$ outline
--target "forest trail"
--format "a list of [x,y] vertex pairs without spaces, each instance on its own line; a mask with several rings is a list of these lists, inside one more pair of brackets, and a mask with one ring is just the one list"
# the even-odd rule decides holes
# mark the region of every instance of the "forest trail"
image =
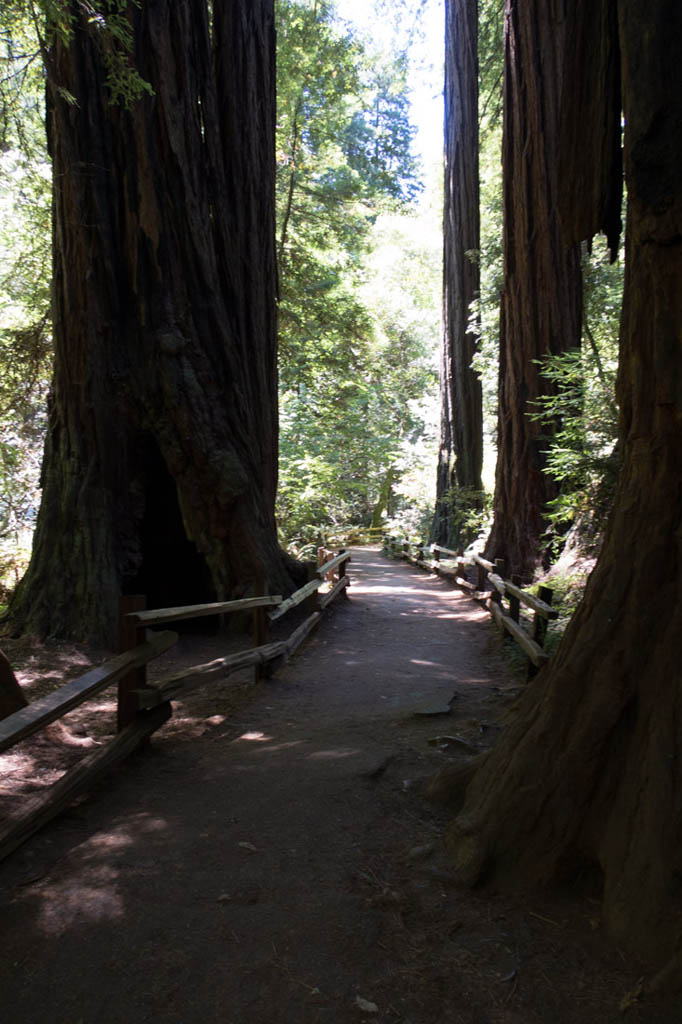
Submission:
[[[466,759],[489,744],[518,684],[508,679],[488,617],[447,583],[367,549],[352,551],[350,600],[338,602],[296,658],[225,717],[219,705],[208,709],[205,731],[194,739],[160,735],[87,799],[48,827],[0,867],[0,1018],[30,1024],[135,1024],[146,1020],[178,1024],[342,1024],[362,1019],[395,1024],[460,1024],[603,1021],[620,1019],[618,1003],[631,979],[618,959],[599,950],[585,920],[565,909],[528,908],[459,890],[440,843],[448,815],[424,803],[420,782],[452,757]],[[448,756],[428,741],[445,733],[456,738]]]

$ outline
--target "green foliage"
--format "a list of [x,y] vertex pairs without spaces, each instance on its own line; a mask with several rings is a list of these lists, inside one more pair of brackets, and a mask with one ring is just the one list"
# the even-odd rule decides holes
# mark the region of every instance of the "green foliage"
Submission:
[[[332,2],[281,0],[278,4],[278,74],[277,197],[280,288],[280,478],[277,514],[284,540],[313,539],[320,527],[369,521],[388,473],[406,474],[410,460],[406,449],[425,434],[420,399],[435,383],[431,353],[437,316],[422,279],[434,270],[417,239],[403,231],[398,213],[418,192],[410,143],[413,132],[407,117],[405,58],[384,62],[339,25]],[[386,252],[402,251],[401,282],[390,281]],[[411,293],[405,296],[406,273],[416,282]],[[407,271],[407,251],[415,269]]]
[[[594,559],[576,565],[568,571],[553,570],[550,576],[546,578],[543,582],[552,588],[552,606],[558,613],[558,618],[549,621],[545,638],[544,648],[551,656],[556,650],[568,624],[583,597],[589,575],[594,565]],[[528,589],[533,593],[538,592],[539,584]]]
[[[562,637],[574,613],[583,597],[590,574],[596,562],[596,558],[572,557],[564,561],[564,556],[551,570],[550,573],[532,585],[523,587],[525,591],[537,597],[541,597],[540,590],[541,585],[549,587],[552,592],[551,607],[558,613],[558,617],[547,622],[547,627],[542,647],[551,658],[557,650]],[[512,674],[525,681],[528,667],[528,658],[521,647],[505,633],[506,640],[501,647],[506,665]],[[534,612],[522,604],[520,608],[520,622],[529,635],[533,634]]]
[[[8,97],[26,96],[31,90],[26,87],[25,70],[32,65],[49,64],[49,50],[57,38],[67,46],[74,34],[77,17],[73,5],[65,0],[6,0],[0,9],[0,37],[2,41],[2,62],[5,72],[0,83],[0,99],[6,112]],[[106,82],[110,95],[110,102],[128,107],[143,95],[152,93],[151,86],[140,76],[132,61],[133,37],[128,0],[78,0],[78,11],[91,32],[101,55],[106,72]],[[75,97],[57,83],[64,98],[69,102],[75,102]],[[134,5],[139,6],[142,0],[130,0]]]
[[612,503],[619,466],[617,444],[618,411],[615,400],[615,380],[617,371],[619,318],[622,299],[622,266],[609,264],[605,241],[601,239],[595,242],[592,252],[583,251],[584,299],[583,343],[580,349],[545,359],[542,374],[553,386],[555,394],[544,396],[531,416],[548,428],[547,471],[559,484],[559,496],[550,503],[549,520],[561,536],[572,523],[579,523],[584,545],[588,547],[598,542]]
[[0,379],[0,592],[2,596],[17,582],[27,562],[33,524],[39,501],[39,476],[45,420],[45,405],[51,361],[51,339],[49,309],[51,194],[51,172],[46,151],[43,101],[44,87],[39,42],[32,21],[10,19],[11,9],[4,7],[0,16],[2,51],[0,58],[0,100],[2,112],[0,131],[0,364],[3,370]]
[[503,229],[501,148],[502,142],[502,92],[504,0],[486,0],[479,4],[479,117],[480,233],[481,253],[470,253],[470,259],[478,259],[480,266],[480,293],[478,301],[472,304],[469,329],[478,336],[477,351],[472,363],[481,380],[483,400],[484,444],[483,482],[488,490],[493,490],[496,449],[498,380],[500,295],[503,281],[502,233]]
[[[131,23],[128,16],[129,0],[78,0],[100,51],[106,71],[106,83],[109,90],[111,103],[122,106],[127,109],[144,95],[153,95],[153,90],[150,84],[141,77],[131,61],[133,46],[133,35]],[[130,0],[138,8],[143,0]]]
[[[24,154],[27,163],[36,156],[42,160],[45,148],[43,120],[44,116],[44,84],[40,41],[34,24],[23,4],[0,5],[0,151],[4,153],[14,149]],[[3,167],[2,173],[3,179],[9,171]]]
[[301,350],[329,326],[347,335],[366,331],[366,316],[352,299],[355,281],[362,268],[372,224],[391,199],[398,205],[415,194],[415,166],[408,147],[412,135],[404,92],[405,66],[400,62],[392,69],[372,63],[354,37],[340,32],[334,21],[334,6],[326,0],[279,0],[277,6],[278,58],[277,193],[282,370],[301,362]]
[[481,219],[480,286],[479,299],[471,304],[469,330],[477,334],[477,350],[474,356],[473,365],[481,380],[483,407],[484,449],[483,481],[486,489],[493,490],[497,436],[498,379],[500,301],[503,273],[502,236],[502,186],[500,158],[501,128],[496,132],[491,132],[483,145],[480,155],[481,181]]
[[304,382],[283,389],[280,404],[281,429],[278,516],[286,537],[311,537],[322,525],[337,528],[345,524],[369,522],[387,473],[394,471],[398,479],[390,505],[410,503],[420,491],[414,477],[424,457],[420,445],[425,436],[424,415],[420,397],[428,390],[435,392],[436,378],[432,362],[422,347],[418,336],[406,328],[400,332],[389,319],[382,325],[379,311],[375,311],[374,334],[357,338],[347,347],[345,365],[339,350],[330,363],[323,352],[319,363],[307,363],[309,385]]
[[458,543],[472,542],[483,534],[487,533],[491,525],[492,505],[492,493],[457,486],[446,493],[438,500],[449,508],[449,519],[452,524],[452,533],[462,539]]
[[504,0],[480,0],[478,7],[479,11],[478,27],[479,73],[479,131],[484,141],[488,133],[497,131],[502,121],[503,44],[504,22]]

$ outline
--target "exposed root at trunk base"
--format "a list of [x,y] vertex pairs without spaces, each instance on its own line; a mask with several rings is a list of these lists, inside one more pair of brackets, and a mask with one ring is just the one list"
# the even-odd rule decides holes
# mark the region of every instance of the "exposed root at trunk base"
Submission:
[[453,811],[458,811],[464,802],[467,787],[487,755],[487,753],[475,757],[465,765],[448,765],[440,769],[427,779],[423,791],[425,798],[431,802],[447,808]]

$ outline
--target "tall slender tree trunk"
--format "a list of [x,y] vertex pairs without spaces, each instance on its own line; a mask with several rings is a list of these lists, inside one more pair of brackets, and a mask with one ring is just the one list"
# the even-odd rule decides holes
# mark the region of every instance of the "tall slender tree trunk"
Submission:
[[[514,719],[472,783],[450,837],[463,880],[491,879],[498,883],[552,882],[593,866],[603,877],[603,922],[621,945],[664,969],[652,979],[652,986],[682,986],[682,819],[679,808],[682,785],[682,676],[679,665],[679,638],[682,633],[682,444],[682,180],[678,172],[682,143],[682,76],[677,45],[682,35],[682,9],[676,0],[643,5],[636,0],[578,0],[570,16],[572,31],[588,30],[588,46],[576,48],[566,83],[565,130],[583,138],[580,173],[605,180],[595,153],[614,159],[598,122],[615,116],[609,131],[619,131],[618,78],[585,66],[584,57],[596,49],[609,61],[621,50],[628,211],[625,288],[621,329],[618,389],[623,465],[603,550],[584,597],[551,663],[534,679],[517,706]],[[577,200],[572,229],[593,232],[603,222],[605,190],[592,186]],[[594,92],[584,86],[591,76],[601,81]]]
[[[43,474],[43,496],[31,564],[11,608],[17,628],[111,642],[120,592],[146,591],[151,605],[183,603],[249,592],[263,581],[277,590],[288,585],[274,525],[277,447],[274,209],[274,24],[272,0],[227,0],[210,8],[204,0],[149,0],[128,10],[134,30],[136,68],[155,90],[128,110],[109,104],[102,53],[79,4],[73,3],[74,37],[69,47],[58,41],[51,56],[48,80],[48,131],[54,170],[54,286],[55,364]],[[66,102],[65,88],[77,102]]]
[[384,511],[388,513],[391,502],[392,487],[398,477],[397,471],[394,465],[389,465],[386,471],[380,490],[377,502],[373,509],[370,524],[371,528],[380,528],[382,525]]
[[568,0],[506,0],[505,25],[503,150],[504,256],[504,285],[501,297],[498,444],[493,526],[487,548],[490,557],[504,558],[507,571],[530,579],[542,553],[547,501],[557,493],[543,469],[545,465],[546,429],[529,418],[539,397],[550,392],[550,385],[541,375],[539,361],[549,354],[561,353],[581,343],[581,283],[579,246],[566,246],[561,235],[559,218],[558,155],[560,119],[560,90]]
[[445,115],[444,267],[443,300],[444,329],[441,368],[441,436],[437,477],[436,507],[432,530],[433,541],[449,546],[458,546],[464,538],[461,517],[461,505],[475,504],[482,489],[482,394],[480,381],[472,366],[476,337],[469,331],[470,305],[478,296],[480,283],[479,257],[480,237],[478,141],[478,21],[477,0],[446,0]]

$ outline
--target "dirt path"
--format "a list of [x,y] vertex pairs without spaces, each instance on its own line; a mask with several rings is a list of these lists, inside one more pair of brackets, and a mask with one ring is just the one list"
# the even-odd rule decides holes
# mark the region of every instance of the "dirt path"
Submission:
[[[132,1024],[149,1020],[179,1024],[343,1024],[363,1019],[396,1024],[516,1024],[623,1020],[619,1002],[635,985],[637,968],[603,946],[588,902],[525,905],[459,890],[439,843],[447,817],[423,801],[420,781],[452,756],[466,758],[491,743],[517,683],[507,678],[487,616],[445,583],[366,549],[353,553],[351,599],[337,604],[295,660],[228,715],[219,703],[206,709],[203,735],[188,741],[164,732],[93,794],[0,866],[0,1019],[35,1024]],[[677,1020],[633,995],[627,1021]],[[457,740],[446,754],[428,741],[446,733]],[[414,714],[439,707],[441,715]]]

